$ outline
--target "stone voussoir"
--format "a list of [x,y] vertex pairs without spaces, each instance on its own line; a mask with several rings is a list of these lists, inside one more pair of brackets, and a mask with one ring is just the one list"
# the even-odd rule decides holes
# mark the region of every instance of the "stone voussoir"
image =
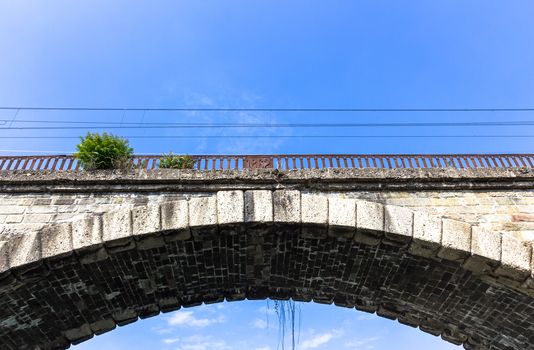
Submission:
[[415,255],[419,256],[432,257],[436,256],[441,245],[442,227],[442,221],[440,217],[423,212],[414,212],[413,240],[408,251]]

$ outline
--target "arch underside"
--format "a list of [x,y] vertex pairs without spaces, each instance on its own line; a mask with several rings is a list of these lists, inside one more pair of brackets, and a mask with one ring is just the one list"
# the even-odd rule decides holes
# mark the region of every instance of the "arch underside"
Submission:
[[220,225],[216,227],[200,227],[187,240],[181,231],[156,232],[142,237],[143,241],[124,241],[109,246],[99,245],[14,269],[0,281],[0,349],[49,349],[64,348],[138,319],[185,307],[214,302],[266,298],[312,301],[356,308],[414,326],[470,349],[528,349],[534,344],[534,299],[519,291],[476,276],[455,262],[411,255],[405,245],[381,243],[377,245],[368,245],[351,240],[324,235],[324,226],[308,225],[305,232],[290,225]]

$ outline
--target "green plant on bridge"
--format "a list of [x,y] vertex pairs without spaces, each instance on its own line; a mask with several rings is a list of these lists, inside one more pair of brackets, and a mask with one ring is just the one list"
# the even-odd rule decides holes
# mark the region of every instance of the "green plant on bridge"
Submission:
[[126,139],[106,133],[92,133],[88,132],[86,136],[81,138],[81,142],[76,146],[77,151],[74,155],[81,163],[84,169],[89,170],[112,169],[125,169],[130,163],[133,151]]
[[193,159],[188,155],[176,155],[171,152],[164,155],[160,158],[160,162],[159,167],[169,169],[192,169],[195,163]]

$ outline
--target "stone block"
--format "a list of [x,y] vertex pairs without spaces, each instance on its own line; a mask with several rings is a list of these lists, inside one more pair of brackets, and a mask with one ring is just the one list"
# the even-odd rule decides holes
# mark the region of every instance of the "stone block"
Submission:
[[493,231],[486,231],[477,226],[472,226],[471,255],[464,264],[465,268],[478,274],[485,274],[491,272],[500,264],[501,254],[501,240],[502,238],[500,233]]
[[531,274],[531,265],[532,247],[528,242],[524,242],[508,234],[502,234],[502,244],[501,265],[494,271],[498,275],[508,277],[518,281],[522,281]]
[[379,203],[357,200],[356,205],[356,225],[357,229],[354,238],[355,241],[369,245],[376,245],[380,243],[380,239],[383,235],[384,225],[384,206]]
[[161,229],[161,220],[160,209],[159,205],[155,204],[148,204],[148,205],[136,207],[132,209],[132,232],[135,239],[139,238],[135,236],[145,235],[152,233],[159,233]]
[[178,201],[167,202],[161,204],[161,214],[162,228],[164,235],[164,239],[168,241],[185,240],[191,237],[189,226],[188,204],[187,200],[180,200]]
[[244,195],[243,191],[218,191],[217,194],[217,213],[218,221],[219,225],[240,223],[244,222],[245,218],[244,209]]
[[209,196],[205,197],[194,197],[189,200],[189,223],[193,237],[196,239],[202,239],[202,236],[208,236],[217,234],[217,203],[216,196]]
[[265,190],[254,190],[250,191],[245,191],[245,221],[251,223],[262,223],[273,222],[273,195],[271,191]]
[[23,235],[12,237],[8,240],[8,255],[10,268],[13,268],[29,264],[40,262],[41,258],[41,241],[39,232],[28,232]]
[[333,237],[353,239],[356,228],[356,201],[353,199],[334,197],[330,197],[328,202],[329,206],[329,224],[328,235]]
[[112,330],[116,328],[116,325],[112,319],[105,319],[103,320],[97,321],[90,324],[91,331],[95,333],[96,335],[100,335]]
[[191,227],[200,226],[208,226],[217,225],[217,205],[215,196],[210,196],[206,197],[194,197],[189,200],[189,224]]
[[128,209],[122,209],[124,210],[113,212],[108,212],[103,215],[103,228],[102,239],[105,245],[110,248],[117,251],[132,249],[135,247],[132,237],[131,211]]
[[76,344],[77,343],[81,342],[82,340],[86,340],[92,337],[93,333],[89,325],[85,324],[81,326],[74,329],[71,329],[64,332],[65,337],[70,341]]
[[438,257],[452,261],[461,262],[471,255],[471,224],[451,219],[444,218],[442,221],[442,238],[441,247],[438,253]]
[[380,203],[364,201],[358,200],[356,206],[357,204],[356,215],[356,225],[358,230],[361,230],[375,232],[379,235],[382,235],[384,228],[384,206]]
[[73,254],[72,237],[72,231],[70,223],[63,223],[61,224],[52,225],[44,227],[41,231],[41,256],[43,259],[52,258],[58,258],[62,256]]
[[300,200],[300,191],[292,190],[277,190],[273,192],[273,214],[275,223],[274,227],[277,234],[300,234],[301,203]]
[[410,253],[418,256],[429,257],[435,256],[441,245],[441,237],[442,225],[441,218],[436,216],[431,215],[424,212],[414,212],[414,217],[413,240],[410,246],[409,251]]
[[386,241],[398,242],[404,244],[410,242],[413,237],[413,218],[414,214],[412,210],[404,207],[389,205],[385,205],[384,210],[385,221],[384,228]]
[[244,192],[236,190],[237,191],[221,191],[217,192],[217,214],[220,234],[236,234],[244,232],[245,211],[244,206]]
[[302,233],[303,237],[310,238],[324,238],[327,236],[328,218],[328,199],[325,195],[309,193],[301,193],[301,211]]
[[292,224],[300,223],[301,213],[301,208],[300,191],[294,190],[277,190],[273,192],[274,216],[274,221],[284,223],[294,223]]
[[88,217],[72,222],[72,235],[73,249],[77,250],[82,249],[89,249],[98,248],[103,243],[102,238],[102,217],[97,215]]

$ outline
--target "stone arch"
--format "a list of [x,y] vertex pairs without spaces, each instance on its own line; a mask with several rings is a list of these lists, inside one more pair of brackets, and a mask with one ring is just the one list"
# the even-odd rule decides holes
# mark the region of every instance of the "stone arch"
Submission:
[[49,349],[64,348],[136,320],[179,308],[229,300],[276,298],[326,303],[371,312],[430,333],[469,349],[526,349],[534,345],[534,286],[531,267],[531,247],[511,237],[495,232],[484,232],[470,224],[390,205],[292,190],[223,191],[183,200],[146,205],[63,223],[52,224],[37,232],[15,236],[0,244],[0,346],[7,349]]

